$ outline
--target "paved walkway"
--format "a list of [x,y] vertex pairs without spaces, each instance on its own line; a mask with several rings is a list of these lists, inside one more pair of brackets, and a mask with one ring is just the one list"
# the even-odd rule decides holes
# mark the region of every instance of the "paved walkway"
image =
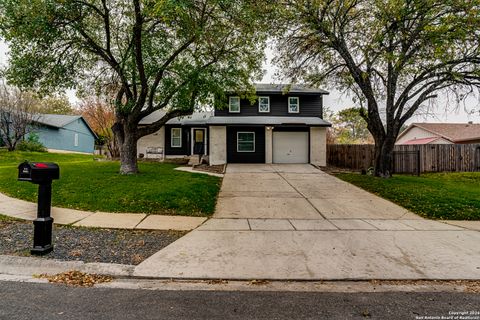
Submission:
[[198,228],[146,260],[135,268],[134,275],[173,278],[311,280],[344,279],[480,279],[480,232],[466,229],[480,229],[479,223],[459,222],[440,222],[423,219],[405,209],[322,172],[309,165],[228,165],[214,217]]
[[[158,215],[150,215],[134,213],[115,213],[93,212],[83,211],[63,208],[53,207],[51,214],[54,219],[54,223],[58,224],[78,226],[106,228],[138,229],[157,230],[191,230],[197,227],[207,220],[207,218],[201,217],[170,216]],[[37,204],[9,197],[0,192],[0,213],[12,217],[29,220],[35,219],[37,212]]]

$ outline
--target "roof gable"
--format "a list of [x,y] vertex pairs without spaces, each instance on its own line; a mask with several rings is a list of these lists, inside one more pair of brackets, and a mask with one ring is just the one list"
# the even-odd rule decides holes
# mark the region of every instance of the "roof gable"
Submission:
[[39,114],[35,122],[48,126],[56,128],[62,128],[66,126],[76,120],[81,119],[82,121],[95,138],[96,139],[98,138],[96,134],[85,119],[79,115],[68,115],[48,114]]
[[421,129],[427,131],[436,136],[441,137],[452,142],[459,142],[464,141],[475,140],[480,139],[480,124],[470,123],[413,123],[397,137],[397,141],[404,135],[413,128],[416,127]]
[[411,125],[413,125],[433,133],[444,138],[453,142],[464,141],[469,140],[480,139],[480,124],[466,123],[415,123]]
[[74,115],[69,115],[47,114],[38,114],[36,118],[35,122],[53,127],[61,128],[70,123],[76,120],[82,116]]

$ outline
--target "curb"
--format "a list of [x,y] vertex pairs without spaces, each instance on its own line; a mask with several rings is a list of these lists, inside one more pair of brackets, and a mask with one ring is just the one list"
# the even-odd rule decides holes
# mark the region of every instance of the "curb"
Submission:
[[51,259],[46,259],[31,257],[22,257],[16,256],[0,255],[0,274],[3,274],[19,276],[29,276],[43,274],[55,274],[73,270],[85,272],[112,276],[113,277],[119,278],[132,277],[135,266],[133,265],[127,265],[108,263],[86,263],[82,261],[66,261]]
[[196,282],[200,281],[221,282],[225,281],[240,282],[260,281],[273,282],[283,282],[288,283],[292,282],[301,283],[325,282],[338,283],[342,282],[357,283],[376,281],[423,281],[430,282],[445,281],[449,282],[462,281],[480,281],[480,279],[472,277],[438,278],[384,278],[376,279],[357,277],[359,278],[314,278],[310,279],[300,278],[296,279],[292,278],[287,279],[273,278],[258,279],[256,278],[221,278],[223,279],[208,277],[201,278],[185,277],[175,277],[141,276],[135,275],[135,265],[129,265],[109,263],[86,263],[82,261],[66,261],[51,259],[45,259],[33,257],[27,257],[0,255],[0,275],[6,275],[18,277],[31,277],[35,275],[46,274],[51,275],[73,270],[84,272],[111,276],[118,279],[143,280],[147,281],[152,280],[165,281]]

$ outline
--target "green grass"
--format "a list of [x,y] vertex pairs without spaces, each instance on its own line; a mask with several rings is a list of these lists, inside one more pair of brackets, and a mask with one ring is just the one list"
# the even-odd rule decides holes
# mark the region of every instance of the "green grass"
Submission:
[[7,222],[22,221],[22,220],[15,218],[7,216],[6,215],[0,214],[0,227],[2,224],[2,222]]
[[149,163],[139,163],[140,175],[118,175],[119,163],[115,161],[94,161],[92,156],[72,154],[39,153],[27,152],[8,152],[0,149],[0,191],[14,197],[30,201],[36,201],[37,186],[30,183],[17,181],[17,165],[25,160],[34,161],[49,161],[58,163],[60,167],[60,179],[53,182],[52,204],[55,206],[93,211],[118,212],[141,212],[151,214],[206,216],[213,213],[220,186],[220,178],[199,174],[188,173],[174,170],[177,165],[171,164]]
[[437,219],[466,220],[480,220],[480,173],[477,172],[473,173],[437,173],[423,174],[419,177],[406,175],[396,175],[390,179],[386,179],[352,173],[343,173],[335,175],[339,178],[380,196],[393,202],[409,210],[425,217]]

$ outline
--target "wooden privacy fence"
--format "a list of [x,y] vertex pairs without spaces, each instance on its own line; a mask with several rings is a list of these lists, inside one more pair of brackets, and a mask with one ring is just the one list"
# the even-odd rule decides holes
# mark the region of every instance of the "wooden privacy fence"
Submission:
[[[417,169],[417,153],[419,156],[420,172],[442,172],[446,171],[455,172],[467,172],[480,171],[480,144],[434,144],[430,145],[401,145],[395,146],[394,153],[394,172],[402,173],[409,172],[415,172]],[[332,166],[357,170],[367,169],[374,166],[374,145],[327,145],[327,163]]]

